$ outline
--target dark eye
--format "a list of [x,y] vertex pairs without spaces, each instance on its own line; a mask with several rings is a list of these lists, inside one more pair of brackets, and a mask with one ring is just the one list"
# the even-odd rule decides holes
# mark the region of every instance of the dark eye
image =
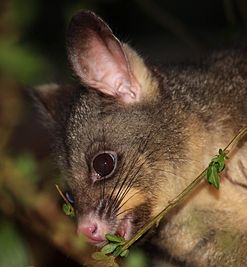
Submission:
[[109,177],[115,171],[117,163],[117,156],[115,152],[105,152],[97,154],[93,159],[92,164],[92,169],[101,177]]
[[70,203],[71,204],[73,205],[74,203],[74,199],[73,195],[69,192],[66,192],[65,195],[67,199]]

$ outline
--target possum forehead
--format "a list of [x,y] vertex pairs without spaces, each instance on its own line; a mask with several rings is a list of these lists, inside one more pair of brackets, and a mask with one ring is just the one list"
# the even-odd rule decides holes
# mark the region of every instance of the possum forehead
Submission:
[[136,140],[136,137],[144,139],[148,132],[153,130],[151,129],[155,127],[155,121],[152,117],[152,112],[141,106],[135,107],[126,107],[119,105],[113,100],[101,97],[95,94],[91,94],[84,96],[78,102],[71,115],[71,119],[68,123],[69,130],[67,131],[68,137],[75,142],[80,141],[84,146],[87,141],[91,143],[95,141],[103,141],[116,146],[128,144],[133,140]]

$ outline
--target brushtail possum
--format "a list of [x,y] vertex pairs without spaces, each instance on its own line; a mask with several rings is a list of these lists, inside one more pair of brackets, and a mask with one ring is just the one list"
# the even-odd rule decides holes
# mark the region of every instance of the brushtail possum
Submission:
[[[52,85],[37,89],[36,93],[46,122],[54,136],[55,155],[71,189],[70,201],[74,203],[78,224],[78,233],[85,235],[90,243],[100,247],[105,243],[105,233],[114,233],[129,239],[151,218],[156,215],[196,177],[208,164],[219,148],[223,148],[243,126],[247,125],[247,49],[229,50],[215,53],[198,63],[179,66],[164,66],[162,72],[155,67],[149,65],[128,45],[119,41],[106,23],[92,12],[82,11],[73,17],[68,29],[68,58],[74,73],[78,78],[78,86],[66,86]],[[247,266],[247,138],[240,142],[229,160],[223,173],[219,192],[204,182],[174,211],[160,223],[154,242],[161,252],[152,266],[167,266],[165,255],[174,260],[178,266]]]

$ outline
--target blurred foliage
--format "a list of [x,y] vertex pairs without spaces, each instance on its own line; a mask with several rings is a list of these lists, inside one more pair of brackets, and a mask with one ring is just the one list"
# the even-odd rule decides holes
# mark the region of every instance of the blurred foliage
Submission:
[[147,262],[148,262],[146,257],[142,251],[137,249],[132,249],[126,260],[126,266],[124,267],[148,267]]
[[29,250],[26,243],[22,237],[19,233],[18,230],[14,224],[6,220],[1,220],[0,223],[0,266],[13,267],[18,267],[22,266],[25,267],[30,266],[29,255]]
[[44,58],[36,52],[32,52],[28,47],[25,47],[15,43],[8,40],[0,41],[0,70],[5,76],[9,76],[13,77],[19,81],[26,84],[31,84],[36,83],[40,80],[45,76],[49,76],[50,68],[49,64],[45,58]]
[[[65,39],[66,27],[72,15],[79,9],[90,9],[103,16],[120,38],[131,41],[149,56],[162,61],[175,60],[177,56],[186,54],[194,56],[194,51],[185,41],[189,34],[193,41],[199,42],[204,46],[209,47],[235,39],[240,34],[246,34],[247,18],[247,0],[205,0],[201,1],[191,0],[187,1],[175,0],[128,0],[56,0],[52,1],[44,0],[0,0],[0,170],[8,171],[8,176],[19,175],[36,186],[38,190],[43,190],[53,186],[53,180],[57,176],[50,165],[49,150],[49,140],[45,131],[36,123],[37,117],[23,88],[30,87],[36,84],[51,82],[72,82],[72,75],[67,65]],[[23,225],[16,217],[15,205],[10,201],[8,192],[3,192],[0,178],[0,197],[5,198],[5,202],[1,201],[0,206],[0,257],[0,266],[15,267],[30,265],[30,259],[39,264],[34,267],[45,266],[75,266],[77,265],[55,249],[47,253],[46,244],[30,231],[26,231],[26,236],[20,229]],[[147,262],[139,250],[130,254],[126,263],[128,267],[144,267]],[[176,28],[175,22],[179,22],[180,28]],[[21,188],[25,194],[28,188]],[[18,200],[14,204],[19,205]],[[186,32],[184,36],[184,28]],[[54,193],[56,199],[55,188]]]
[[30,0],[18,1],[19,0],[5,1],[3,0],[2,7],[3,5],[1,24],[2,33],[0,36],[0,72],[5,78],[8,77],[15,79],[20,82],[27,84],[34,82],[37,82],[37,77],[41,77],[49,73],[49,65],[46,59],[38,52],[22,43],[21,40],[37,16],[39,9],[39,0],[34,1]]
[[33,182],[38,182],[40,178],[37,167],[37,162],[34,158],[32,154],[27,153],[23,153],[17,157],[15,163],[16,168],[18,169],[22,176],[23,177],[24,177],[30,181]]
[[23,0],[21,1],[17,0],[13,0],[8,2],[9,5],[7,13],[7,17],[8,22],[13,22],[13,28],[14,26],[19,33],[20,33],[28,29],[38,15],[40,7],[40,0]]

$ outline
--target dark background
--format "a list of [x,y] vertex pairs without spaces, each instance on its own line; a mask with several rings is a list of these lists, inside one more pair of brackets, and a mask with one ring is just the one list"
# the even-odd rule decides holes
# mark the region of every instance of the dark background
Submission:
[[[213,50],[234,45],[243,45],[246,41],[247,17],[247,0],[189,0],[185,1],[177,0],[94,0],[90,1],[76,0],[57,0],[53,1],[31,0],[1,0],[0,5],[0,198],[6,193],[1,187],[1,179],[3,175],[1,171],[1,164],[11,162],[16,169],[33,182],[42,190],[47,190],[54,193],[51,188],[59,175],[49,156],[49,137],[38,121],[34,110],[24,89],[40,84],[52,82],[66,83],[75,81],[66,61],[66,27],[72,15],[81,9],[89,9],[95,12],[109,24],[118,38],[129,43],[146,59],[160,65],[165,63],[176,64],[182,61],[194,59],[206,50]],[[11,267],[35,265],[35,267],[42,266],[72,266],[72,262],[67,257],[60,254],[37,235],[30,233],[27,227],[22,225],[0,200],[0,266]]]
[[92,10],[105,19],[112,28],[115,34],[122,40],[128,42],[144,55],[156,62],[173,62],[182,57],[194,57],[196,52],[206,48],[223,47],[227,44],[241,40],[246,33],[247,21],[247,2],[243,0],[203,0],[199,1],[193,0],[182,1],[178,0],[159,0],[154,1],[148,0],[87,0],[56,0],[52,1],[32,0],[15,0],[9,1],[1,0],[1,28],[0,65],[1,71],[7,72],[21,82],[28,84],[34,84],[55,81],[66,81],[70,79],[66,61],[65,37],[66,27],[72,15],[79,9],[88,9]]

